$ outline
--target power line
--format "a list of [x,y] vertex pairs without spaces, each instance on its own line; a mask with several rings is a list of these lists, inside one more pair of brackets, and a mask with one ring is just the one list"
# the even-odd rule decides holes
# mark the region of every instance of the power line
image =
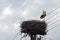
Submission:
[[60,8],[60,6],[57,7],[53,10],[48,13],[48,16],[51,12],[52,13],[59,8]]
[[48,18],[46,21],[47,21],[53,17],[53,16],[57,15],[57,13],[60,13],[60,12],[58,12],[56,13]]
[[[58,22],[59,20],[60,22],[60,19],[57,20],[49,25],[48,26],[54,25],[53,24]],[[57,26],[56,24],[56,26],[51,28],[52,29],[47,30],[49,31]],[[53,21],[51,19],[51,21],[49,23]],[[57,16],[55,19],[58,18]]]
[[[15,40],[19,34],[20,32],[20,31],[15,35],[13,40]],[[20,35],[21,35],[21,34],[20,33]]]
[[47,26],[50,26],[57,22],[59,22],[60,20],[56,20],[56,21],[52,23],[49,25]]
[[[60,9],[60,6],[50,12],[48,13],[48,17],[50,14],[51,13],[58,9],[59,7]],[[53,16],[49,17],[46,21],[50,19],[52,17],[56,15],[55,13]],[[48,30],[47,32],[51,30],[57,26],[59,25],[56,25],[56,26]],[[56,21],[53,23],[52,23],[53,25]],[[52,20],[49,22],[50,23]],[[58,11],[58,13],[59,13],[59,12]],[[56,18],[57,18],[57,17],[56,16]],[[55,18],[54,17],[54,19],[55,19]]]
[[53,21],[57,18],[59,17],[55,17],[55,18],[51,20],[48,22],[46,23],[49,23]]
[[[50,13],[53,13],[55,10],[57,10],[58,8],[60,8],[60,6],[49,12],[47,16],[49,16],[50,15],[51,16]],[[51,17],[49,18],[46,21],[49,20]],[[55,15],[57,15],[55,14]],[[58,12],[59,13],[59,12]],[[53,17],[53,16],[52,16]]]
[[56,27],[60,25],[59,23],[58,25],[57,25],[52,28],[46,31],[48,32]]

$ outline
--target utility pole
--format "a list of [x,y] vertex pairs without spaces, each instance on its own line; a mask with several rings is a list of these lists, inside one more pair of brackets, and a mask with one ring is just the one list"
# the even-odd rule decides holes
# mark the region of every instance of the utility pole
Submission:
[[31,40],[36,40],[36,35],[30,35]]

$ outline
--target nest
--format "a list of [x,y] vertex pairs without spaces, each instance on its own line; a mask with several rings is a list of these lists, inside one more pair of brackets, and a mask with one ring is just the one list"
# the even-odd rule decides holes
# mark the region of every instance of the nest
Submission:
[[21,29],[21,33],[25,33],[34,35],[38,34],[42,35],[46,35],[46,33],[47,25],[45,21],[42,21],[33,20],[29,21],[26,21],[22,22],[21,27],[20,25]]

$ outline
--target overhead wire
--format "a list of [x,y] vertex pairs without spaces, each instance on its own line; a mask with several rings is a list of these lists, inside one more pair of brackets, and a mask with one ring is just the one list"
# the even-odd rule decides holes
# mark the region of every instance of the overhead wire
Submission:
[[48,32],[53,29],[60,25],[60,24],[57,25],[46,31]]
[[60,8],[60,6],[57,7],[51,11],[49,12],[47,16],[51,15],[49,14],[52,13],[56,10]]
[[[54,9],[55,9],[48,13],[48,17],[50,15],[50,13],[53,13],[55,10],[57,10],[58,8],[60,8],[60,6]],[[54,28],[59,25],[57,25],[48,30],[47,32],[51,30]],[[52,17],[56,15],[55,13],[53,16],[50,17],[46,21],[52,18]],[[53,20],[49,21],[49,23]],[[53,24],[57,21],[55,21],[54,23],[51,24]],[[59,12],[58,12],[59,13]],[[56,18],[57,18],[57,17]],[[55,18],[54,18],[55,19]],[[60,25],[60,24],[59,24]]]
[[59,22],[60,20],[60,19],[59,19],[55,21],[49,25],[47,26],[50,26],[54,24],[55,23]]
[[[51,16],[50,13],[53,13],[56,10],[60,8],[60,6],[49,12],[47,16]],[[48,19],[46,19],[46,21],[49,20],[51,17],[49,17]],[[55,15],[57,15],[55,14]],[[53,17],[53,16],[52,16]]]
[[[57,23],[58,25],[60,20],[56,20],[56,21],[49,25],[47,26],[51,27],[53,24]],[[56,26],[49,29],[50,30],[53,28],[58,27]]]
[[54,21],[55,20],[57,20],[59,16],[54,18],[53,19],[46,23],[48,23],[48,24]]
[[45,20],[47,21],[52,18],[52,17],[57,15],[57,13],[60,13],[60,12],[57,12],[51,16],[47,19]]
[[20,35],[21,35],[19,31],[14,37],[13,40],[15,40],[19,34]]

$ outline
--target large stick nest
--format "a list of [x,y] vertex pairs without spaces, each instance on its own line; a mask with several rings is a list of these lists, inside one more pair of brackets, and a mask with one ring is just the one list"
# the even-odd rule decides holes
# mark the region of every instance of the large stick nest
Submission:
[[46,29],[47,25],[45,21],[42,21],[33,20],[29,21],[26,21],[22,22],[21,27],[20,25],[21,29],[21,32],[24,33],[35,35],[38,34],[42,35],[46,35]]

